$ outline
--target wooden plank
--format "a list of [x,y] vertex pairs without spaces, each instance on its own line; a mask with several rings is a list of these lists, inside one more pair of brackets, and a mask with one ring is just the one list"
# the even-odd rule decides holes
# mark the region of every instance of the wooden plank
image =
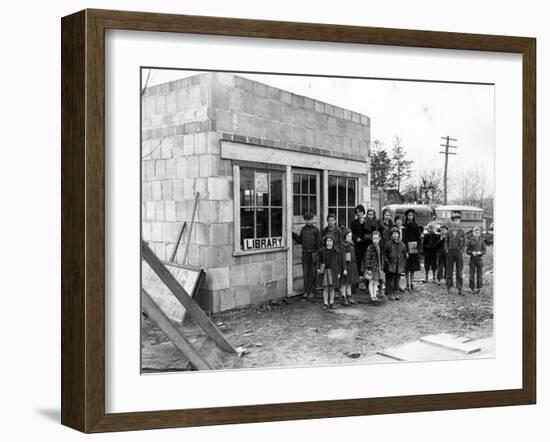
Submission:
[[286,234],[288,251],[287,249],[287,295],[292,297],[293,293],[294,278],[293,277],[293,239],[292,235],[293,219],[293,196],[292,198],[293,186],[292,167],[288,164],[286,167],[286,190],[285,194],[286,200]]
[[473,353],[480,352],[481,346],[470,343],[464,342],[464,338],[457,338],[451,335],[442,334],[440,335],[429,335],[421,338],[420,341],[432,344],[447,349],[449,349],[467,354],[471,354]]
[[142,256],[164,283],[183,305],[196,324],[200,326],[205,332],[209,336],[223,349],[229,352],[235,352],[234,348],[230,345],[218,329],[210,320],[205,313],[177,281],[167,268],[163,264],[143,240],[142,242]]
[[469,357],[454,350],[438,346],[428,343],[420,341],[415,341],[409,343],[393,347],[387,348],[378,352],[379,355],[385,356],[400,361],[437,361],[463,359]]
[[141,293],[142,310],[155,322],[170,341],[178,348],[193,367],[199,370],[211,370],[212,368],[208,363],[197,351],[194,347],[185,337],[181,332],[162,311],[146,291],[142,288]]
[[367,161],[359,161],[295,151],[280,149],[226,141],[222,141],[221,146],[221,157],[225,159],[242,160],[265,163],[291,165],[294,167],[300,167],[343,172],[352,173],[363,175],[367,173]]
[[234,220],[233,224],[234,232],[234,252],[238,254],[241,250],[241,235],[240,228],[241,224],[240,219],[240,167],[234,163],[233,168],[233,195],[234,201],[233,208]]
[[329,205],[328,197],[329,179],[329,172],[326,168],[323,172],[323,181],[322,204],[322,211],[320,211],[320,222],[319,227],[320,229],[325,226],[326,221],[329,211],[328,207]]
[[173,263],[175,260],[177,253],[178,248],[184,233],[187,222],[185,221],[182,225],[182,226],[178,235],[178,237],[173,249],[169,262]]
[[188,255],[189,247],[191,239],[192,229],[193,229],[196,212],[197,207],[200,194],[198,191],[195,195],[195,199],[194,204],[191,221],[187,238],[186,246],[182,262],[182,264],[186,264],[187,259]]
[[[164,313],[167,316],[178,325],[182,325],[185,318],[186,310],[173,293],[168,288],[153,270],[145,260],[142,260],[142,287],[148,292],[155,302]],[[165,266],[189,295],[192,299],[200,287],[202,279],[203,270],[199,268],[195,268],[168,263]]]

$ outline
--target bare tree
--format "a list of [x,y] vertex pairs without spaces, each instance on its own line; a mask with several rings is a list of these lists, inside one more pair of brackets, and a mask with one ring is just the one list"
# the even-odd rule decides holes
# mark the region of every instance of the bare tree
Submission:
[[461,204],[474,206],[484,208],[488,199],[492,199],[492,194],[489,189],[490,189],[489,182],[486,170],[481,166],[476,166],[467,170],[462,169],[457,179],[458,185],[458,193],[457,202]]
[[409,185],[405,188],[403,195],[406,201],[429,205],[441,203],[443,194],[442,174],[440,170],[436,169],[420,171],[416,182]]

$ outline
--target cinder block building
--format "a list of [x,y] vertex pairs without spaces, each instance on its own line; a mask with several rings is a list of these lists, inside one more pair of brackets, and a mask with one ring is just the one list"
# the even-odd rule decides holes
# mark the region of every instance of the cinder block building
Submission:
[[[301,248],[292,241],[291,229],[298,231],[303,225],[302,212],[313,211],[318,228],[324,227],[327,213],[335,212],[339,224],[349,225],[353,219],[353,208],[360,203],[368,205],[370,201],[369,170],[370,119],[365,115],[228,73],[206,73],[147,88],[142,99],[142,235],[161,260],[168,260],[183,222],[190,225],[195,195],[199,192],[199,200],[189,248],[187,264],[205,269],[206,277],[197,300],[207,311],[216,312],[298,293],[302,290]],[[184,247],[179,247],[176,261],[182,265]]]

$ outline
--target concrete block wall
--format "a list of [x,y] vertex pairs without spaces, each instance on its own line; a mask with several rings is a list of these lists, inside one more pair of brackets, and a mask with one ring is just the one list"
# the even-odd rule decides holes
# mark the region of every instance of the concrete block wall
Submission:
[[369,153],[370,133],[370,118],[356,112],[282,90],[235,75],[226,73],[216,73],[211,75],[213,80],[212,103],[212,117],[217,131],[224,133],[254,138],[266,141],[265,145],[361,161],[367,161]]
[[[220,157],[221,140],[249,141],[255,144],[367,161],[370,135],[370,120],[365,116],[229,74],[207,73],[148,88],[143,96],[142,167],[142,227],[143,237],[162,261],[169,259],[182,224],[186,221],[190,225],[196,191],[200,195],[186,263],[206,269],[206,277],[197,300],[207,310],[215,312],[282,297],[286,295],[286,251],[234,256],[232,162]],[[187,232],[175,261],[182,264]]]

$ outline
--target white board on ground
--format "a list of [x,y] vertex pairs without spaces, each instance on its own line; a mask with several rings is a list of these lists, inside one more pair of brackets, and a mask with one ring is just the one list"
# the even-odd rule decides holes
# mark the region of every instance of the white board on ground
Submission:
[[[177,324],[182,325],[185,315],[185,309],[172,292],[166,286],[145,260],[142,260],[142,286],[165,314],[169,318]],[[166,267],[174,277],[190,296],[193,296],[199,281],[201,270],[196,270],[165,263]]]

